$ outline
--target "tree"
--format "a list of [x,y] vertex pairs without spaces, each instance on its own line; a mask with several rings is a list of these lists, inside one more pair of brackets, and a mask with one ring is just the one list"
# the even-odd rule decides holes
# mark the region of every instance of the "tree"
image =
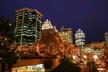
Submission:
[[104,58],[103,58],[105,62],[106,67],[108,70],[108,52],[107,47],[104,51]]
[[[65,56],[63,55],[68,55],[68,53],[73,53],[69,51],[72,51],[73,47],[74,49],[73,45],[68,43],[64,41],[54,29],[46,29],[48,30],[43,30],[42,33],[42,37],[40,41],[38,42],[39,50],[42,54],[42,51],[45,55],[45,56],[53,58],[56,58],[58,56],[56,55]],[[43,44],[43,48],[42,46]]]
[[14,39],[13,28],[14,28],[8,18],[2,17],[0,17],[0,57],[2,61],[1,60],[2,66],[2,72],[5,72],[5,65],[7,62],[8,66],[9,70],[8,68],[9,71],[7,72],[11,72],[11,70],[12,64],[16,62],[16,56],[15,52],[11,50],[11,44],[13,43]]
[[46,69],[51,69],[53,65],[53,63],[52,59],[44,59],[44,63],[43,61],[45,68]]

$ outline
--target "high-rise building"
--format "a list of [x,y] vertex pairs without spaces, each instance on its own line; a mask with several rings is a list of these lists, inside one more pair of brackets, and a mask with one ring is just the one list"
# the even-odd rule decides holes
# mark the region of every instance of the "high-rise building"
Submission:
[[105,47],[108,48],[108,32],[106,32],[104,36],[105,36]]
[[73,42],[72,29],[73,28],[66,28],[62,27],[59,33],[60,37],[64,39],[63,40],[69,43],[73,43]]
[[59,31],[57,29],[56,26],[53,26],[50,20],[46,19],[42,25],[42,30],[53,29],[57,32]]
[[16,39],[15,44],[17,45],[32,44],[40,40],[41,38],[41,32],[42,18],[43,15],[37,10],[36,9],[32,10],[34,9],[25,8],[21,8],[21,9],[16,10],[16,25],[14,33],[15,31],[15,37]]
[[85,43],[85,34],[82,29],[78,29],[75,34],[75,40],[76,46],[83,46]]
[[42,25],[42,30],[49,29],[53,29],[53,26],[50,20],[46,19]]

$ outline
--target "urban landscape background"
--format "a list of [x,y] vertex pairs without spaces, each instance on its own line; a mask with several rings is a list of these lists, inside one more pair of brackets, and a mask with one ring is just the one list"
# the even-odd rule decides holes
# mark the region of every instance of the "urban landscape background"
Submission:
[[[107,19],[108,15],[107,10],[107,4],[108,2],[106,0],[100,1],[101,0],[91,1],[60,1],[47,1],[49,0],[44,1],[40,0],[34,1],[19,1],[15,0],[15,2],[11,2],[11,0],[9,3],[4,0],[5,1],[1,1],[1,5],[0,10],[1,8],[0,17],[0,68],[1,72],[21,72],[25,71],[30,72],[36,71],[41,72],[57,72],[62,71],[67,72],[65,71],[71,72],[71,68],[75,67],[77,69],[72,69],[75,72],[92,72],[92,71],[89,70],[93,70],[93,72],[97,72],[97,71],[102,72],[106,72],[108,68],[108,31],[107,27],[108,23]],[[94,68],[90,68],[90,64],[92,67]]]

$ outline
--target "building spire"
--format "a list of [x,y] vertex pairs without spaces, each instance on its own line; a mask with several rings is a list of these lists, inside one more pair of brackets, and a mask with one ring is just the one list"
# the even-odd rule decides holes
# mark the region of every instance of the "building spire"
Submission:
[[49,29],[53,29],[54,28],[50,20],[46,19],[43,24],[42,26],[42,30]]

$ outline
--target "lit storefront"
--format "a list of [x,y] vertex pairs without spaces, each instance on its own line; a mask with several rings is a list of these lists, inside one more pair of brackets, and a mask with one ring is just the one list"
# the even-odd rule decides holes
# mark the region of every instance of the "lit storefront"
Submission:
[[45,72],[45,69],[43,64],[37,64],[39,65],[34,65],[28,66],[18,67],[12,68],[12,72]]

